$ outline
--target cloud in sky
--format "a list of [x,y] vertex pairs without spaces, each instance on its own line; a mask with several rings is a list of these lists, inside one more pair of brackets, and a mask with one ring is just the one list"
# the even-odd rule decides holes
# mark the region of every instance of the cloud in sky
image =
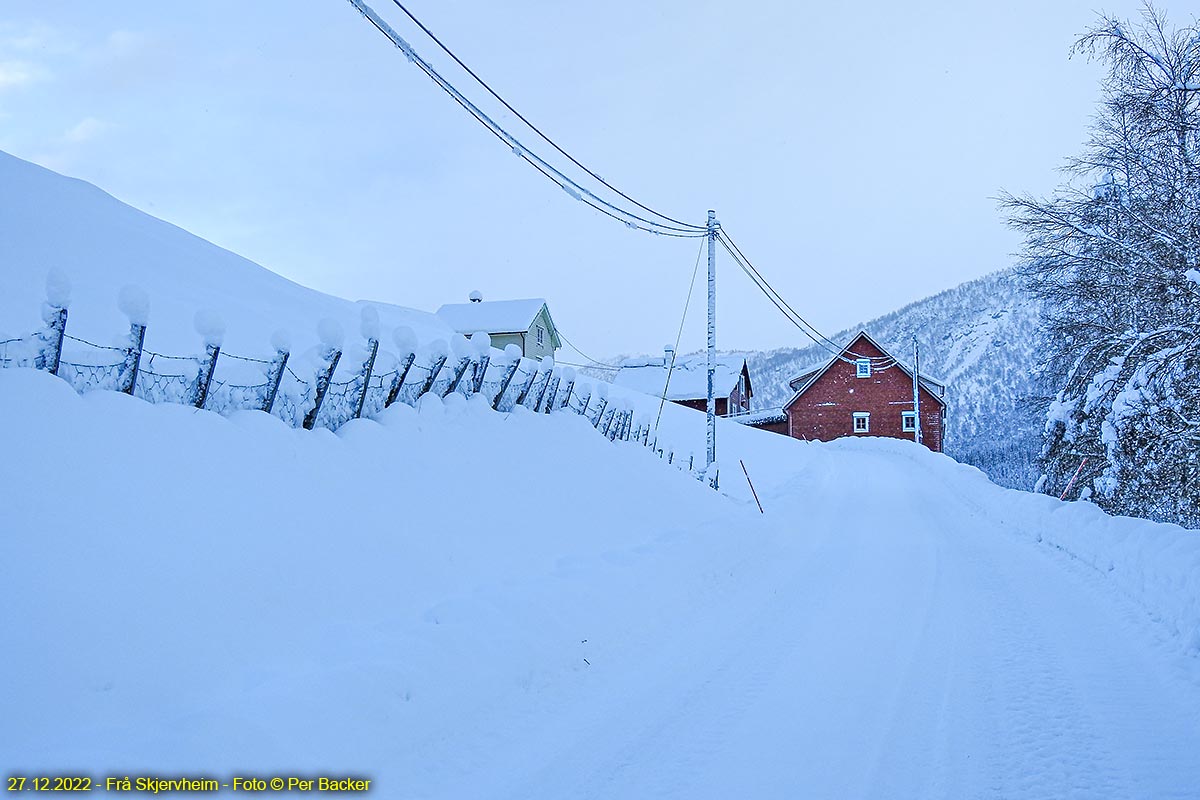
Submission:
[[37,66],[26,61],[18,60],[0,60],[0,91],[19,88],[34,82],[45,76],[45,72]]
[[85,143],[95,138],[111,127],[110,124],[94,117],[86,117],[70,128],[61,138],[62,143],[75,145]]

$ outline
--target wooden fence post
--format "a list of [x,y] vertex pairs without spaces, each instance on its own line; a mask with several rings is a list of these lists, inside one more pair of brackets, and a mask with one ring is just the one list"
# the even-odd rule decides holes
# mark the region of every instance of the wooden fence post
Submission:
[[307,430],[313,430],[321,406],[325,397],[342,353],[340,349],[334,348],[327,351],[325,358],[328,364],[317,376],[314,405],[306,414],[303,421],[303,427]]
[[545,396],[545,401],[542,405],[542,410],[548,414],[553,406],[561,383],[561,377],[556,375],[551,378],[551,380]]
[[361,418],[366,396],[369,388],[369,384],[376,359],[379,343],[378,338],[368,338],[368,356],[364,364],[363,371],[363,386],[356,404],[354,418]]
[[289,350],[285,347],[277,349],[276,356],[271,365],[268,377],[268,392],[261,409],[270,415],[274,404],[282,378],[285,369],[290,355]]
[[418,399],[425,394],[429,392],[442,368],[448,359],[448,354],[444,354],[436,358],[425,381],[414,399]]
[[193,385],[192,403],[198,410],[204,407],[221,348],[219,344],[207,343],[206,348],[206,354]]
[[43,369],[57,376],[60,363],[68,312],[66,307],[60,306],[51,306],[45,310],[48,337],[35,360],[35,367]]
[[565,391],[561,400],[557,405],[558,410],[569,407],[570,402],[573,390],[576,381],[572,379],[568,381]]
[[472,394],[478,394],[481,392],[486,372],[490,364],[490,354],[484,354],[481,359],[476,365],[472,383]]
[[143,350],[146,328],[144,324],[131,323],[130,330],[130,347],[126,349],[124,361],[119,376],[118,391],[130,395],[134,393],[136,381],[140,366],[140,360]]
[[534,370],[530,375],[514,403],[513,408],[519,405],[523,404],[529,393],[532,386],[540,373],[536,365]]
[[37,334],[40,344],[34,360],[34,366],[39,369],[43,369],[55,375],[58,373],[67,321],[67,307],[70,301],[71,285],[66,275],[56,268],[48,270],[45,281],[45,291],[46,301],[42,308],[42,318],[47,328]]
[[452,372],[453,376],[445,391],[440,396],[445,397],[454,392],[458,387],[465,373],[467,368],[471,363],[471,356],[462,356]]
[[469,342],[475,353],[477,360],[473,367],[472,379],[470,383],[470,394],[477,394],[481,392],[484,379],[490,360],[490,356],[492,348],[490,335],[483,331],[478,331],[470,337]]
[[393,379],[393,382],[389,390],[385,403],[385,409],[394,403],[415,360],[415,351],[404,358],[402,368],[398,370],[397,377]]
[[624,411],[619,409],[614,411],[609,426],[606,430],[606,437],[611,441],[615,441],[616,435],[623,423]]
[[492,404],[493,409],[498,410],[501,400],[509,386],[514,376],[519,365],[520,359],[518,358],[513,360],[506,368],[500,384],[499,390],[493,399]]
[[593,423],[593,427],[598,428],[608,402],[608,398],[602,398],[596,418]]
[[539,387],[531,409],[536,412],[539,408],[553,375],[554,363],[552,356],[546,356],[542,360],[539,366],[539,373],[543,375],[544,379],[539,382]]
[[388,392],[384,407],[390,407],[397,399],[407,376],[415,360],[418,346],[418,340],[412,329],[406,326],[400,326],[393,330],[393,338],[399,354],[408,354],[403,360],[403,365],[398,371],[398,375],[394,380]]

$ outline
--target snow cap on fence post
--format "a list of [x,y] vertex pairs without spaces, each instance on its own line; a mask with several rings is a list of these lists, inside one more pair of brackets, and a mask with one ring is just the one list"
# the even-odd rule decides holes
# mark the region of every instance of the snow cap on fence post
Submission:
[[418,345],[418,341],[415,333],[409,326],[401,326],[394,329],[393,334],[393,339],[398,351],[401,356],[405,356],[414,354]]
[[467,338],[462,333],[456,333],[451,337],[450,344],[451,351],[456,358],[469,358],[472,353],[473,349],[468,342]]
[[318,336],[321,342],[328,350],[335,351],[340,351],[345,336],[343,326],[336,319],[325,317],[318,322],[317,329]]
[[52,268],[47,274],[46,283],[46,301],[42,307],[42,317],[47,329],[38,335],[41,343],[35,362],[36,367],[57,375],[61,356],[67,318],[67,307],[70,297],[70,283],[65,274],[56,268]]
[[291,337],[289,332],[285,329],[277,329],[272,334],[270,338],[271,345],[277,353],[290,353],[291,349]]
[[412,329],[406,326],[401,326],[394,329],[393,334],[393,339],[397,347],[402,365],[394,378],[384,403],[385,408],[390,407],[397,399],[412,366],[415,361],[418,344],[417,338]]
[[362,313],[362,321],[361,331],[368,343],[368,353],[359,374],[362,385],[355,407],[354,419],[361,418],[378,352],[380,327],[378,313],[373,306],[364,306]]
[[72,286],[69,277],[59,268],[55,267],[50,269],[47,273],[45,282],[46,300],[49,305],[55,308],[67,308],[69,304]]
[[491,358],[491,338],[489,334],[483,331],[478,331],[470,337],[470,343],[475,351],[475,362],[473,379],[471,383],[471,393],[475,394],[481,391],[483,383]]
[[476,348],[464,335],[457,333],[451,338],[451,346],[457,361],[452,372],[452,378],[442,393],[443,397],[455,392],[460,384],[467,368],[470,364]]
[[361,310],[360,328],[362,337],[369,340],[373,339],[377,341],[380,337],[380,321],[378,311],[373,305],[364,305]]
[[505,346],[503,352],[505,358],[510,362],[518,362],[522,356],[521,347],[513,342]]
[[118,309],[127,316],[130,322],[129,346],[126,350],[117,386],[118,391],[130,395],[134,393],[139,370],[149,312],[149,299],[147,294],[141,287],[134,285],[124,285],[118,293]]
[[139,286],[130,284],[122,287],[118,294],[118,307],[121,312],[126,315],[132,325],[143,326],[148,325],[148,319],[150,302],[147,293]]
[[194,317],[194,329],[203,337],[206,347],[206,354],[194,383],[192,404],[197,408],[204,408],[220,351],[225,331],[224,323],[218,314],[208,310],[199,310]]
[[478,331],[471,335],[470,342],[474,347],[476,355],[481,358],[489,354],[491,347],[491,336],[486,332],[482,331]]
[[202,336],[206,345],[218,348],[222,345],[225,332],[225,325],[219,314],[210,310],[198,310],[194,317],[194,327],[197,333]]
[[326,351],[322,356],[323,368],[318,372],[314,395],[314,403],[305,416],[302,424],[305,429],[310,430],[314,428],[320,409],[341,356],[341,346],[344,339],[344,329],[337,320],[330,318],[323,318],[318,323],[317,329],[319,337]]

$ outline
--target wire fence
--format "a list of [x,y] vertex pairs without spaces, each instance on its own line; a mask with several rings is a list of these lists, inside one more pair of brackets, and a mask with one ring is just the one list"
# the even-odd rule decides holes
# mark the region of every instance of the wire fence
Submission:
[[[316,356],[295,364],[285,349],[268,359],[223,352],[218,344],[209,342],[203,355],[171,355],[142,348],[146,327],[132,324],[127,345],[103,345],[66,333],[67,309],[52,308],[45,328],[23,337],[0,340],[0,368],[34,368],[51,372],[66,381],[76,392],[119,391],[149,402],[190,405],[224,415],[242,411],[264,411],[293,427],[338,429],[355,418],[375,418],[396,402],[416,406],[427,394],[442,398],[454,394],[483,397],[493,410],[509,413],[519,406],[536,413],[571,413],[582,417],[610,441],[637,441],[680,469],[684,464],[651,440],[649,424],[637,424],[632,404],[608,401],[605,384],[576,383],[574,370],[554,365],[553,359],[509,358],[493,351],[449,355],[431,350],[396,354],[380,352],[377,339],[366,340],[367,357],[356,360],[357,348],[346,359],[341,348],[319,347]],[[715,487],[717,475],[695,470],[690,456],[686,469]]]

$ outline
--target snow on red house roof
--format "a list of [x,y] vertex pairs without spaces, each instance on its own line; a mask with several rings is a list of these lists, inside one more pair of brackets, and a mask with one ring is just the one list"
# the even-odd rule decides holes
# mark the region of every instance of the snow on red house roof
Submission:
[[[674,401],[702,399],[707,397],[707,362],[704,353],[688,356],[677,356],[667,385],[667,371],[663,357],[644,357],[624,359],[612,385],[628,388],[655,397],[664,397],[668,400]],[[728,397],[738,385],[738,381],[746,362],[742,357],[718,356],[714,376],[714,397]]]

